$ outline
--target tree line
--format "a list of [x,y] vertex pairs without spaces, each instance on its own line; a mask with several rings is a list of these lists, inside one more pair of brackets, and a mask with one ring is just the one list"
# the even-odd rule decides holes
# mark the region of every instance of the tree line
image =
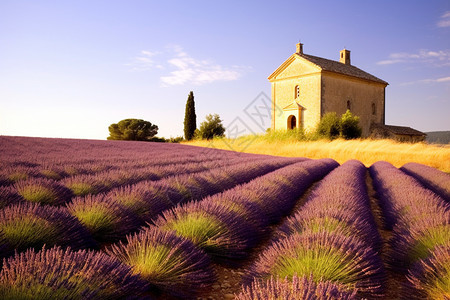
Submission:
[[[110,135],[106,138],[109,140],[127,140],[142,141],[165,142],[180,142],[183,138],[182,137],[167,139],[155,137],[159,130],[158,126],[142,119],[130,119],[132,118],[122,120],[117,123],[112,124],[108,127]],[[188,141],[194,139],[205,139],[209,140],[215,137],[223,137],[225,132],[225,128],[218,114],[208,114],[203,122],[201,123],[199,128],[197,128],[196,121],[195,104],[193,91],[190,91],[186,104],[184,123],[184,139]]]

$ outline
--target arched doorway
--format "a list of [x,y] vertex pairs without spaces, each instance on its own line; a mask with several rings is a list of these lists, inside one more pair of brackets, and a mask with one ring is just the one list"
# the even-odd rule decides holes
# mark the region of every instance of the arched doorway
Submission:
[[296,117],[293,115],[292,115],[288,117],[287,122],[287,128],[290,129],[295,129],[297,127],[296,124]]

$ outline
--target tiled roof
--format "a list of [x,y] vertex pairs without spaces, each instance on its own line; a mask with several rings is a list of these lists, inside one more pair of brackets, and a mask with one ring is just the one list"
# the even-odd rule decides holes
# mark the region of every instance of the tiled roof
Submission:
[[322,68],[322,70],[333,72],[350,76],[364,79],[384,84],[389,84],[387,82],[376,77],[352,65],[348,65],[340,62],[327,59],[310,55],[295,53],[299,56]]
[[374,126],[391,132],[395,134],[404,135],[408,135],[423,136],[427,135],[424,133],[419,131],[412,128],[403,126],[385,125],[378,124]]

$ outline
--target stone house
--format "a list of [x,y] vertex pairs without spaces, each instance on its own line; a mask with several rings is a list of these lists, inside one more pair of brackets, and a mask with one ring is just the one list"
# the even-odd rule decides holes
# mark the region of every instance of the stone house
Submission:
[[363,137],[369,136],[372,123],[385,125],[385,89],[388,83],[352,65],[351,66],[350,51],[345,49],[340,51],[339,61],[322,58],[303,53],[303,44],[297,43],[296,51],[267,78],[271,81],[272,113],[271,130],[283,130],[301,127],[307,130],[314,130],[319,122],[322,116],[328,112],[335,112],[339,115],[344,114],[348,108],[355,115],[359,116]]

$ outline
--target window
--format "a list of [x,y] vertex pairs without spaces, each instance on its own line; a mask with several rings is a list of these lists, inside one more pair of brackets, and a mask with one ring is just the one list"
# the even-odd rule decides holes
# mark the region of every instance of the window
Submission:
[[296,85],[295,88],[295,96],[294,94],[295,99],[299,98],[300,94],[300,89],[298,85]]
[[347,109],[350,110],[351,110],[351,104],[350,100],[347,100]]
[[373,101],[372,106],[372,115],[376,115],[376,105]]

